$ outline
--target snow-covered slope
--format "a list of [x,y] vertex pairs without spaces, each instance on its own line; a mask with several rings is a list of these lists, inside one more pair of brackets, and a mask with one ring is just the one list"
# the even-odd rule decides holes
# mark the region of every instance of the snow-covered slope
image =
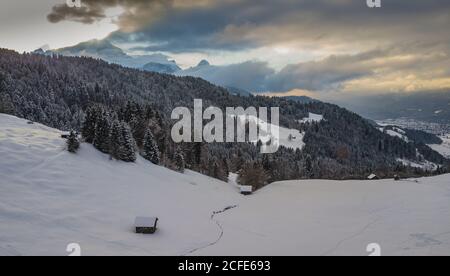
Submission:
[[380,127],[379,130],[393,137],[397,137],[405,141],[405,142],[409,142],[409,140],[405,133],[405,131],[397,127],[389,126],[387,126],[393,129],[391,129],[384,127]]
[[323,115],[319,114],[309,113],[309,116],[306,118],[301,119],[303,120],[299,120],[300,123],[316,123],[320,122],[324,119]]
[[380,244],[382,255],[450,255],[450,205],[449,201],[450,192],[449,175],[432,178],[420,179],[418,183],[411,181],[346,181],[342,182],[330,181],[293,181],[276,183],[267,187],[235,209],[225,214],[220,218],[227,233],[219,244],[200,252],[204,254],[232,254],[236,252],[245,255],[257,254],[270,255],[365,255],[366,246],[371,243]]
[[[262,142],[262,147],[267,153],[267,142],[271,145],[283,146],[290,149],[297,150],[297,149],[301,150],[304,148],[305,144],[303,140],[305,133],[295,129],[290,129],[278,126],[279,125],[272,124],[253,116],[249,116],[248,119],[249,122],[253,122],[257,125],[259,130],[258,135],[258,140]],[[245,116],[240,116],[239,119],[241,122],[246,120],[248,118]],[[255,144],[259,141],[250,141]]]
[[438,169],[438,165],[434,163],[427,160],[425,160],[422,156],[422,161],[413,161],[405,159],[398,158],[397,161],[405,166],[413,167],[414,168],[418,168],[424,170],[431,171],[435,171]]
[[[140,158],[134,165],[111,160],[84,143],[77,155],[69,154],[64,149],[64,140],[59,138],[60,132],[38,124],[29,125],[25,120],[0,114],[0,255],[67,255],[66,246],[70,243],[80,243],[83,255],[341,255],[368,255],[366,248],[369,243],[379,243],[384,255],[409,255],[450,254],[450,176],[446,175],[414,181],[296,181],[275,183],[247,198],[239,194],[233,176],[231,183],[224,183],[190,171],[180,174],[151,164]],[[132,226],[136,216],[158,216],[160,220],[157,234],[147,236],[134,234]]]
[[427,145],[431,148],[442,155],[447,158],[450,158],[450,135],[445,135],[440,137],[443,142],[441,143],[443,144],[433,144]]

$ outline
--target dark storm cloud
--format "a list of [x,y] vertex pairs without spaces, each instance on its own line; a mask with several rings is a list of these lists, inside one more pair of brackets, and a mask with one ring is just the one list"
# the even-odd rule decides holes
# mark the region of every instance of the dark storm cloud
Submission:
[[438,89],[450,83],[450,54],[432,48],[426,48],[421,44],[404,47],[396,47],[369,51],[353,55],[346,55],[332,56],[319,60],[288,65],[278,72],[272,70],[266,62],[248,62],[225,66],[206,67],[193,73],[188,71],[185,75],[192,75],[203,78],[220,85],[242,88],[256,93],[263,92],[282,93],[294,90],[302,90],[312,92],[334,92],[342,90],[351,90],[352,87],[342,87],[350,82],[363,80],[362,85],[367,83],[366,92],[385,92],[397,87],[391,85],[397,85],[401,91],[413,91],[417,89],[424,90],[428,87]]
[[[323,91],[344,89],[353,90],[348,84],[365,89],[397,89],[408,90],[446,87],[450,85],[450,31],[450,0],[382,0],[382,8],[376,9],[367,8],[365,0],[170,0],[99,0],[84,0],[82,9],[71,9],[57,5],[48,17],[51,22],[70,20],[88,24],[103,19],[108,8],[121,7],[124,11],[115,21],[119,30],[111,34],[108,39],[119,44],[133,42],[140,46],[133,49],[153,52],[162,51],[176,53],[219,51],[243,51],[256,48],[283,45],[306,51],[319,49],[336,55],[309,62],[294,63],[276,72],[266,63],[249,62],[216,68],[202,77],[220,84],[261,92],[284,92],[296,89],[312,91]],[[338,55],[346,50],[355,54]]]
[[216,84],[224,86],[236,87],[255,92],[266,92],[270,91],[285,92],[295,89],[301,89],[312,91],[327,90],[345,81],[372,74],[374,67],[371,61],[387,53],[383,51],[374,51],[352,56],[348,55],[344,56],[333,56],[320,61],[300,63],[287,66],[279,72],[270,68],[268,63],[251,61],[237,64],[222,66],[208,66],[197,68],[192,71],[188,70],[182,74],[204,78]]
[[315,61],[289,65],[284,68],[278,73],[270,77],[267,82],[266,90],[271,91],[279,91],[284,92],[296,89],[302,89],[311,91],[326,90],[343,82],[372,74],[373,68],[367,61],[380,53],[378,52],[371,52],[353,56],[346,55],[344,56],[332,56],[320,61]]
[[[81,0],[82,8],[70,7],[65,4],[60,4],[53,7],[51,13],[46,17],[50,22],[55,23],[65,20],[85,23],[86,24],[90,24],[103,19],[106,17],[106,10],[109,8],[120,7],[124,8],[124,12],[121,17],[124,22],[135,16],[137,12],[149,15],[154,12],[157,6],[168,7],[176,0]],[[145,19],[141,22],[136,21],[135,24],[146,24]],[[137,18],[137,20],[141,20],[143,18]]]
[[71,20],[89,23],[105,18],[105,9],[120,6],[125,10],[118,20],[119,31],[111,35],[111,38],[121,41],[132,41],[151,44],[146,48],[153,51],[160,50],[177,52],[208,49],[219,50],[237,50],[286,41],[302,41],[322,43],[342,43],[350,39],[372,42],[381,39],[390,39],[394,41],[401,35],[406,39],[435,38],[441,35],[450,36],[444,27],[450,24],[449,14],[450,8],[450,0],[413,0],[409,1],[399,0],[382,1],[383,5],[382,9],[368,9],[365,0],[244,0],[147,0],[83,0],[83,8],[79,9],[57,6],[48,17],[51,22],[57,22],[63,20]]
[[57,23],[64,20],[70,20],[86,24],[92,24],[97,20],[105,18],[105,16],[102,9],[97,9],[85,7],[79,8],[72,8],[64,4],[53,6],[52,11],[47,17],[48,20],[53,23]]

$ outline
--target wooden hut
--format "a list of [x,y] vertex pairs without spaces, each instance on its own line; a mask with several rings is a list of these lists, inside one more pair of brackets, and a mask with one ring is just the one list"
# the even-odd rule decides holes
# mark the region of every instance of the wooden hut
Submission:
[[136,233],[139,234],[153,234],[156,232],[157,228],[157,224],[159,219],[155,217],[137,217],[135,220],[135,225]]
[[379,178],[376,174],[372,174],[368,176],[368,179],[371,180],[380,180],[380,176]]
[[251,195],[253,192],[253,187],[251,186],[240,186],[240,191],[242,195]]
[[70,137],[72,133],[78,138],[80,134],[78,132],[74,131],[72,132],[64,132],[61,134],[61,138],[64,139],[69,139],[69,137]]

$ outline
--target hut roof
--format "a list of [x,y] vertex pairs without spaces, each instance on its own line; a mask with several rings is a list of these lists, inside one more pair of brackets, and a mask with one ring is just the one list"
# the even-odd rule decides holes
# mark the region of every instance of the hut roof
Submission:
[[251,192],[253,191],[253,187],[251,186],[240,186],[241,193],[242,192]]
[[154,217],[136,217],[135,222],[135,227],[154,227],[158,220],[158,218]]

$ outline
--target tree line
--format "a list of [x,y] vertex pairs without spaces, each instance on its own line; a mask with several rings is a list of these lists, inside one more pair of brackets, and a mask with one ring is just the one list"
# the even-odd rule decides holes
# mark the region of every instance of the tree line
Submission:
[[[20,54],[7,50],[0,50],[0,111],[63,130],[80,131],[86,142],[115,159],[132,162],[138,154],[156,164],[181,171],[187,168],[226,181],[230,172],[240,174],[241,183],[259,186],[275,181],[297,179],[363,179],[373,172],[382,177],[391,177],[395,175],[414,176],[427,175],[435,173],[416,168],[406,167],[396,160],[400,158],[418,162],[421,157],[440,164],[443,172],[448,171],[448,160],[425,145],[414,143],[409,143],[381,132],[370,122],[359,116],[335,105],[319,102],[302,103],[286,99],[257,96],[243,97],[230,94],[227,90],[197,78],[172,76],[130,69],[89,58]],[[170,137],[170,131],[173,123],[169,116],[175,107],[183,106],[193,109],[194,99],[202,99],[205,106],[216,106],[223,110],[227,107],[280,107],[280,123],[283,127],[295,129],[305,133],[304,141],[306,145],[302,150],[294,150],[282,147],[274,154],[261,155],[259,149],[262,144],[242,143],[189,143],[175,144]],[[319,122],[301,123],[301,119],[308,117],[309,112],[323,115],[324,120]],[[259,179],[255,185],[249,180]],[[255,173],[262,177],[252,177]]]

